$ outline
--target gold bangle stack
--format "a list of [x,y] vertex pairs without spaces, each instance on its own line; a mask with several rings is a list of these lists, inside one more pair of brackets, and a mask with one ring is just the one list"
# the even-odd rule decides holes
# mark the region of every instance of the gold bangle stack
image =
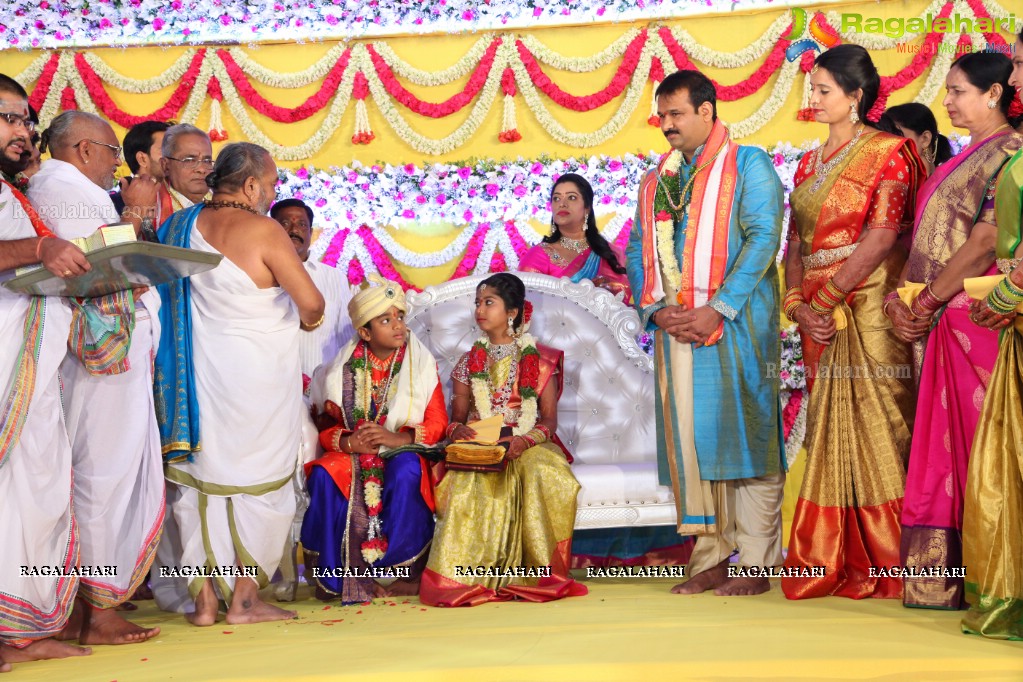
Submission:
[[783,309],[785,314],[788,319],[792,320],[795,312],[799,307],[805,303],[805,299],[802,293],[802,288],[798,286],[788,287],[784,298]]

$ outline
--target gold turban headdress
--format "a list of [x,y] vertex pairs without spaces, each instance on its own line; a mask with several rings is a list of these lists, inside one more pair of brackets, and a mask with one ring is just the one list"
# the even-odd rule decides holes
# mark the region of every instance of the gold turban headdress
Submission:
[[348,311],[354,328],[358,329],[369,323],[372,319],[385,313],[393,306],[402,311],[407,311],[406,296],[400,285],[392,281],[382,279],[377,275],[373,274],[368,277],[370,285],[364,287],[353,296],[348,305]]

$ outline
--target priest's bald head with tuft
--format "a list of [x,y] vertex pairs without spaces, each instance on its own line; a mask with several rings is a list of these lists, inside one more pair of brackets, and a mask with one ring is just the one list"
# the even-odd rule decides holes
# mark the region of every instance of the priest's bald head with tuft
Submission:
[[247,206],[260,215],[266,215],[276,196],[277,170],[274,160],[266,149],[252,143],[242,142],[229,144],[223,148],[217,156],[213,171],[206,177],[206,183],[213,192],[213,201],[222,202],[237,202]]

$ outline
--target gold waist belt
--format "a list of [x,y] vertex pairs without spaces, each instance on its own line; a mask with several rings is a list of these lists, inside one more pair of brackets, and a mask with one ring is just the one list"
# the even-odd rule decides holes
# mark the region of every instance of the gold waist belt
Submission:
[[997,267],[1002,274],[1008,274],[1014,270],[1023,260],[1023,258],[1016,258],[1012,259],[1004,258],[997,258],[996,263]]
[[802,261],[804,269],[813,269],[828,266],[846,259],[855,251],[857,244],[851,244],[846,246],[833,249],[823,249],[815,252],[808,256],[803,256]]

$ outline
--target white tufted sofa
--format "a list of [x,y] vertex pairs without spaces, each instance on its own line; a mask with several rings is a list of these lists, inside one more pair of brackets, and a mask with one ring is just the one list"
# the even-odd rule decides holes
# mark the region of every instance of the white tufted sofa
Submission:
[[[514,273],[524,281],[535,312],[530,330],[539,342],[565,351],[564,391],[559,403],[558,433],[575,458],[572,470],[581,484],[575,528],[675,525],[675,508],[670,488],[658,485],[654,413],[654,382],[652,361],[636,343],[639,321],[636,312],[607,292],[586,281],[579,283],[533,273]],[[435,353],[448,396],[451,388],[450,373],[459,355],[469,349],[479,334],[473,315],[474,290],[484,275],[454,280],[409,296],[408,327]]]

